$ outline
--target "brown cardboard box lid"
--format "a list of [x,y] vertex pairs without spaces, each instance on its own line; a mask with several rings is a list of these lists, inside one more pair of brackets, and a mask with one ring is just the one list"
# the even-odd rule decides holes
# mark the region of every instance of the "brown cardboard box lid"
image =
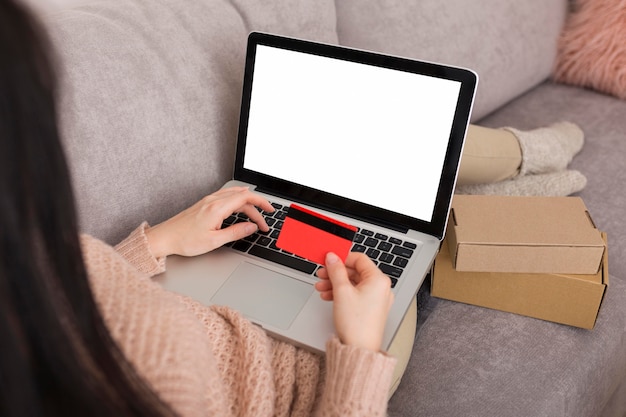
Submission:
[[[448,233],[451,252],[456,269],[464,271],[578,273],[594,274],[598,271],[605,248],[600,232],[595,226],[581,197],[531,197],[472,195],[456,195],[453,200]],[[465,256],[458,252],[464,245]]]

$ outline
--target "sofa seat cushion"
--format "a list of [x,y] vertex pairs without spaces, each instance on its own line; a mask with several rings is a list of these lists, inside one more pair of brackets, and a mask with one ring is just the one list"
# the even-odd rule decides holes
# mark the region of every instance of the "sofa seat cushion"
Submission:
[[420,326],[410,360],[401,384],[390,401],[389,416],[429,416],[500,417],[538,416],[598,417],[626,371],[625,317],[622,308],[626,303],[626,281],[611,275],[610,289],[606,296],[595,328],[591,331],[450,301],[429,298],[423,308],[431,310],[426,321]]

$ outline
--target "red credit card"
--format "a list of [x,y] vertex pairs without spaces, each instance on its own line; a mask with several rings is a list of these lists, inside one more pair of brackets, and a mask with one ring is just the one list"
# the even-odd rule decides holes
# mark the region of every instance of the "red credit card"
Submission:
[[344,262],[350,251],[357,227],[339,221],[294,204],[292,204],[289,208],[276,244],[279,248],[319,264],[324,264],[327,252],[335,252]]

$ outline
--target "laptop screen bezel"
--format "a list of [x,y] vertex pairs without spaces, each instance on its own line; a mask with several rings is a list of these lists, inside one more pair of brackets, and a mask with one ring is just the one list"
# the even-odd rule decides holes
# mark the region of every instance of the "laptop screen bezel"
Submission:
[[[255,185],[259,191],[334,212],[395,229],[403,232],[414,230],[432,235],[442,240],[444,235],[465,136],[470,116],[477,83],[477,76],[473,71],[463,68],[421,61],[339,46],[257,32],[251,32],[248,37],[237,145],[233,179]],[[460,90],[436,197],[431,222],[376,207],[319,190],[297,184],[244,168],[245,149],[250,111],[256,51],[258,45],[262,45],[386,68],[415,73],[460,82]],[[402,192],[410,192],[410,185],[403,185]]]

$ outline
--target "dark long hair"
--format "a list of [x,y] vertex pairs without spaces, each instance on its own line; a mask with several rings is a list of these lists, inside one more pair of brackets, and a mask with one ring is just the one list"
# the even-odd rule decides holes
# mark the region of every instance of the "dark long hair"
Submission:
[[0,0],[0,416],[165,416],[174,414],[137,374],[111,338],[97,309],[88,282],[79,242],[77,220],[69,173],[58,134],[55,106],[56,86],[51,45],[33,16],[12,0]]

